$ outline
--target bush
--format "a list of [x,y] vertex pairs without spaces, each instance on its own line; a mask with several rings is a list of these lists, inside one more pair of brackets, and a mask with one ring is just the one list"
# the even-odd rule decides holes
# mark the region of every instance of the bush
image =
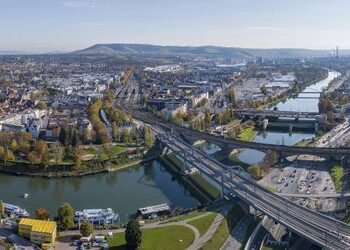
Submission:
[[250,174],[251,174],[254,179],[260,179],[262,174],[261,167],[258,165],[255,165],[251,166],[247,169]]

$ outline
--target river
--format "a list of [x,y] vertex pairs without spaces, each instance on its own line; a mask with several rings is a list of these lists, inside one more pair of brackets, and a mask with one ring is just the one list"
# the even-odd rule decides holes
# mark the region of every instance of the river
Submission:
[[[340,73],[333,71],[329,71],[328,77],[308,87],[296,97],[287,99],[285,102],[281,102],[271,108],[277,107],[278,110],[289,111],[296,111],[317,112],[319,111],[318,106],[318,100],[319,94],[309,92],[321,92],[323,88],[327,87],[331,81],[337,77]],[[267,132],[261,132],[255,137],[253,141],[256,142],[276,144],[287,145],[292,145],[302,140],[314,137],[314,133],[308,133],[294,132],[290,134],[287,132],[265,131]],[[247,164],[251,165],[256,164],[262,161],[265,154],[259,151],[254,150],[250,149],[246,149],[238,154],[237,158],[241,161]],[[316,97],[318,98],[305,99],[302,97]]]
[[[64,202],[70,203],[76,210],[87,208],[112,208],[120,214],[121,221],[125,221],[127,217],[136,212],[138,208],[167,202],[172,208],[179,207],[185,208],[197,206],[200,202],[188,192],[182,184],[172,178],[171,174],[164,168],[158,160],[151,163],[111,173],[106,173],[77,178],[46,179],[42,178],[24,177],[5,175],[0,175],[0,199],[8,203],[15,204],[27,209],[31,214],[37,207],[45,207],[55,217],[57,208]],[[29,193],[29,198],[25,199],[18,197],[24,193]]]

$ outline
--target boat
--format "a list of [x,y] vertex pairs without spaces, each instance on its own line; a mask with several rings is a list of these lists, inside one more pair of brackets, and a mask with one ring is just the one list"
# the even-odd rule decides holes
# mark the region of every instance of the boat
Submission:
[[11,216],[24,217],[29,217],[29,214],[25,209],[21,208],[18,206],[6,203],[4,203],[4,209],[7,214]]
[[118,214],[114,212],[114,210],[110,208],[105,208],[107,209],[85,209],[81,211],[76,211],[74,217],[74,221],[77,223],[84,222],[82,221],[87,221],[94,224],[114,224],[114,223],[118,218]]
[[166,215],[170,214],[171,210],[168,204],[165,203],[157,205],[140,208],[139,208],[137,213],[143,217],[144,219],[151,218],[155,218],[159,216]]
[[22,198],[26,199],[30,196],[29,195],[28,193],[23,193],[25,194],[21,195]]

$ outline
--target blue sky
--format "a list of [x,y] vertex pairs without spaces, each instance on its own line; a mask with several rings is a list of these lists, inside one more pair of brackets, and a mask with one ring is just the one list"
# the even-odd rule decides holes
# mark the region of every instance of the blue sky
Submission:
[[198,0],[0,0],[0,50],[50,51],[55,50],[75,50],[90,46],[96,43],[147,43],[165,45],[216,45],[238,47],[271,48],[320,48],[329,49],[338,45],[342,48],[350,48],[350,1],[346,0]]

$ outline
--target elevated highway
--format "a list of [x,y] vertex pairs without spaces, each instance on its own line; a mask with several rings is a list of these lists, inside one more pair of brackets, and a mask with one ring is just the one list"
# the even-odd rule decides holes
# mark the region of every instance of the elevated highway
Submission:
[[245,177],[238,172],[234,171],[202,152],[183,141],[180,137],[172,135],[158,126],[152,126],[160,141],[181,157],[182,152],[188,152],[185,161],[222,186],[223,191],[232,192],[242,200],[249,204],[257,210],[278,222],[301,236],[305,237],[326,249],[350,249],[350,226],[340,221],[304,207],[302,207],[256,184],[256,182]]

